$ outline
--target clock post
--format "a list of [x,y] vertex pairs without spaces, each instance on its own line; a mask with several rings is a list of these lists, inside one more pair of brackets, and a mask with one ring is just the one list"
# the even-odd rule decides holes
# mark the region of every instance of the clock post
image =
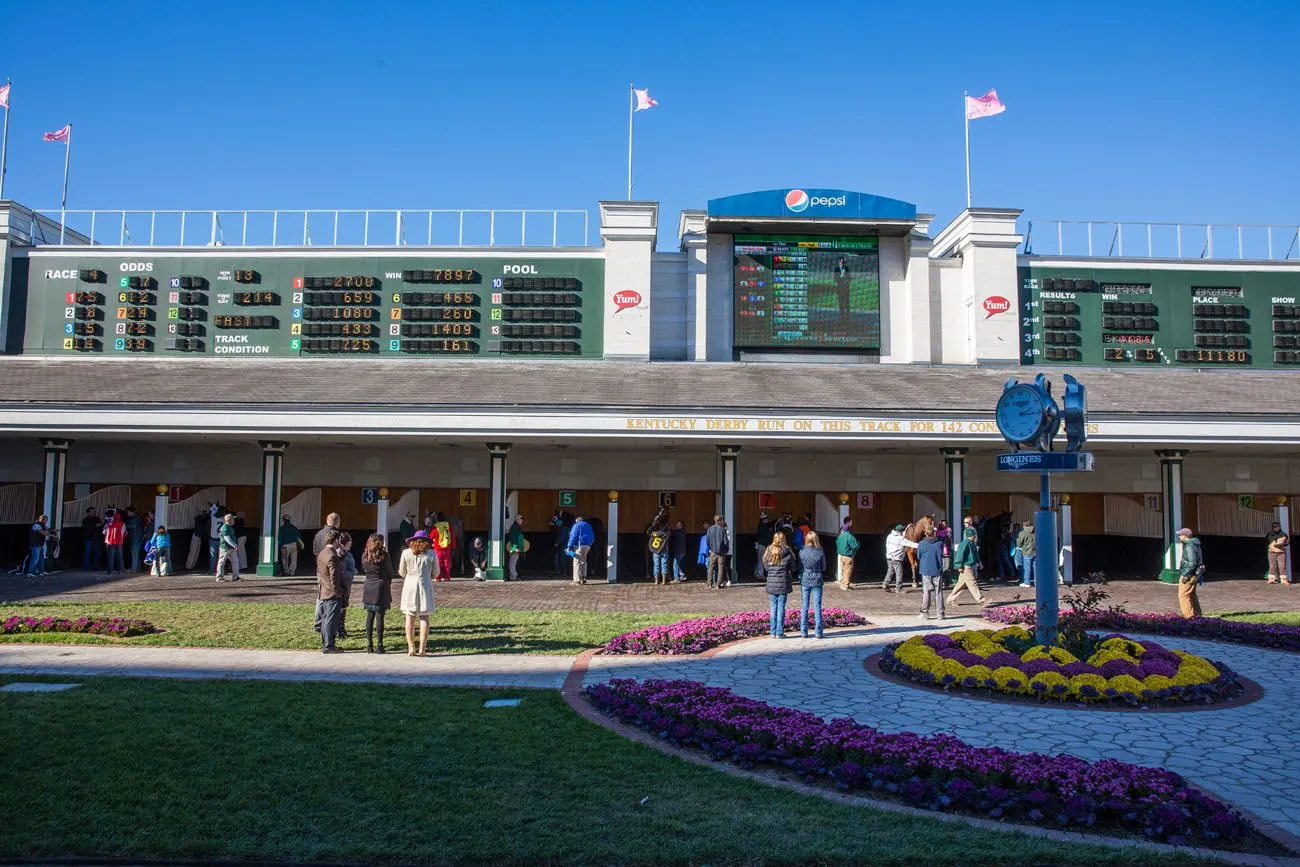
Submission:
[[[1058,594],[1058,549],[1056,516],[1051,507],[1051,473],[1089,471],[1094,468],[1093,454],[1080,451],[1086,440],[1086,390],[1072,375],[1064,375],[1066,385],[1061,408],[1051,395],[1051,385],[1044,374],[1039,374],[1033,383],[1008,380],[997,405],[996,419],[999,430],[1013,451],[998,456],[998,470],[1010,472],[1037,472],[1040,476],[1040,507],[1034,521],[1036,541],[1035,573],[1036,642],[1041,645],[1055,644],[1058,632],[1059,601]],[[1051,449],[1063,422],[1067,433],[1066,452],[1055,452]]]

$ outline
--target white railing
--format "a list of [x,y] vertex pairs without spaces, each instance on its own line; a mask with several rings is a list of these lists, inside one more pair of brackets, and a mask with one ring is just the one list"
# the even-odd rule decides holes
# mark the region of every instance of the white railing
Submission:
[[31,237],[34,245],[90,244],[153,247],[275,247],[298,246],[356,247],[454,246],[589,247],[589,213],[585,210],[405,210],[67,210],[33,211]]
[[1148,223],[1106,221],[1030,220],[1022,249],[1025,255],[1169,259],[1201,259],[1271,261],[1300,260],[1300,225]]

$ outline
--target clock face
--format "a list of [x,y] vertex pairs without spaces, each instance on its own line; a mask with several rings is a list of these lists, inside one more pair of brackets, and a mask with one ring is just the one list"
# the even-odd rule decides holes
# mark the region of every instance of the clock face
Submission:
[[1001,433],[1010,441],[1020,443],[1029,442],[1036,438],[1044,419],[1044,407],[1040,396],[1035,388],[1028,384],[1018,384],[1004,392],[998,402],[996,410],[996,422]]

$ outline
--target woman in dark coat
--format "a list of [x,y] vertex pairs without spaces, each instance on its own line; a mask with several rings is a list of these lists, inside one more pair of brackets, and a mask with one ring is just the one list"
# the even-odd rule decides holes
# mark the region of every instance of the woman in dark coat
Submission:
[[366,632],[368,648],[367,652],[376,652],[374,633],[377,619],[378,631],[377,653],[385,653],[383,641],[385,612],[392,605],[391,584],[396,576],[382,534],[375,533],[370,536],[362,556],[362,569],[364,574],[363,605],[366,612]]
[[770,633],[773,638],[783,638],[787,597],[791,590],[797,561],[787,544],[784,532],[776,532],[772,542],[764,551],[762,558],[765,581],[765,588],[770,597]]
[[803,638],[808,638],[808,629],[809,609],[811,605],[815,613],[815,635],[817,639],[823,638],[822,594],[826,567],[826,557],[819,538],[816,533],[810,530],[804,536],[804,547],[799,551],[800,579],[802,594],[802,605],[800,617],[800,629]]

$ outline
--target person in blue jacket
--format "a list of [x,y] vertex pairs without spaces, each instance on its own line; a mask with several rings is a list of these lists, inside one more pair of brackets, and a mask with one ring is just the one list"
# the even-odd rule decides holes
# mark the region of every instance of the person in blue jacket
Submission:
[[573,566],[572,579],[574,584],[584,584],[587,576],[587,562],[588,554],[595,541],[595,535],[591,526],[582,515],[578,515],[575,520],[569,535],[566,548],[567,553],[573,558]]
[[707,532],[712,523],[707,520],[702,522],[702,531],[697,556],[697,565],[705,567],[707,579],[707,574],[709,547]]

